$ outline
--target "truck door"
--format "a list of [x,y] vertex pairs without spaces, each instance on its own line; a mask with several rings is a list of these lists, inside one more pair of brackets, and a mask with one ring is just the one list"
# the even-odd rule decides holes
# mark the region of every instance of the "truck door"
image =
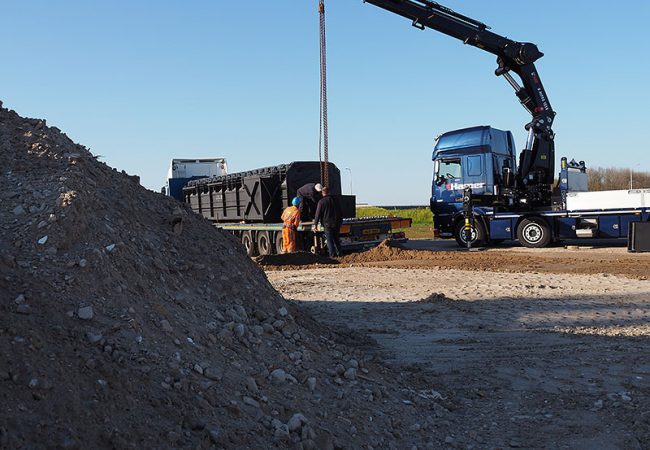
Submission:
[[434,161],[434,173],[432,203],[431,205],[434,216],[434,221],[435,227],[442,233],[448,233],[452,232],[453,222],[453,217],[462,207],[463,191],[462,166],[460,157],[455,157],[451,158],[443,158]]
[[483,154],[476,154],[474,155],[467,155],[465,158],[463,182],[462,190],[463,189],[468,186],[472,188],[473,195],[478,196],[491,195],[492,192],[487,191],[486,174],[487,174],[485,158]]
[[462,190],[461,186],[463,182],[461,160],[460,158],[437,160],[434,187],[436,199],[440,200],[445,203],[453,203],[458,201],[462,202]]

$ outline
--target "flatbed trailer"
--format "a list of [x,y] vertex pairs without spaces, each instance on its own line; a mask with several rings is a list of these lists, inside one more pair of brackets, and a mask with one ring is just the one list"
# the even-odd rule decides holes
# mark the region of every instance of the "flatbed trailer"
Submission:
[[[289,206],[298,189],[306,183],[317,182],[321,177],[321,163],[317,161],[300,161],[276,166],[262,168],[249,171],[188,180],[182,188],[182,200],[191,206],[192,210],[213,222],[214,226],[232,233],[239,238],[250,256],[282,253],[282,223],[280,218],[283,210]],[[340,170],[334,164],[328,163],[328,174],[330,193],[340,204],[343,215],[343,223],[340,230],[342,251],[346,252],[362,250],[376,246],[385,239],[406,240],[405,234],[402,230],[411,226],[412,219],[391,216],[356,218],[355,196],[341,194]],[[326,247],[323,233],[313,229],[313,222],[304,221],[297,229],[297,246],[299,250],[323,253]]]
[[[386,239],[401,242],[407,241],[404,231],[396,231],[401,229],[410,228],[413,220],[408,218],[386,216],[384,217],[360,218],[350,218],[344,219],[340,231],[342,252],[362,251],[376,246]],[[276,254],[282,253],[282,223],[214,223],[216,227],[230,232],[239,238],[246,249],[248,256]],[[314,231],[313,222],[306,222],[299,225],[297,229],[296,241],[299,250],[320,254],[326,252],[326,244],[323,233],[319,231]]]

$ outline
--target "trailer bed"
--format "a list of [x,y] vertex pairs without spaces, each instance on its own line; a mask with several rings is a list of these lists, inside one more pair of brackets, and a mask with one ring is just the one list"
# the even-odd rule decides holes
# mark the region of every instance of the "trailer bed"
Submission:
[[[340,231],[342,251],[347,252],[358,251],[374,247],[386,239],[391,239],[402,242],[407,240],[404,232],[395,232],[395,230],[410,228],[412,224],[412,219],[393,216],[381,216],[383,217],[351,218],[344,219]],[[215,227],[231,232],[240,239],[251,256],[273,254],[277,254],[281,252],[282,223],[214,223]],[[316,253],[322,253],[326,247],[322,231],[315,231],[313,222],[304,222],[297,227],[299,248]]]

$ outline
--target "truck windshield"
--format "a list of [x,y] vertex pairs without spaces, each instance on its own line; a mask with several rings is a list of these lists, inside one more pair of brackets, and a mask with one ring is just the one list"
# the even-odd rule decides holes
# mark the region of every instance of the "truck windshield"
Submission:
[[461,178],[461,164],[460,159],[451,159],[447,160],[436,161],[435,168],[437,169],[435,174],[436,178],[436,182],[440,185],[446,182]]

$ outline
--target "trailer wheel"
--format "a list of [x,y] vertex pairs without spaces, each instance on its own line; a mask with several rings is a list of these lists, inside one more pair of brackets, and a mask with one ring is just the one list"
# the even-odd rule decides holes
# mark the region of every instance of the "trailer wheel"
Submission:
[[282,232],[278,230],[275,234],[274,238],[275,248],[275,253],[278,254],[282,254],[283,252],[283,241]]
[[517,228],[517,237],[519,241],[524,247],[531,248],[539,248],[546,247],[551,241],[551,231],[547,222],[543,219],[539,217],[531,217],[522,220]]
[[270,238],[269,231],[260,231],[257,235],[257,246],[260,255],[269,255],[273,253],[273,247]]
[[251,231],[246,231],[242,232],[241,241],[244,246],[246,250],[247,255],[250,257],[256,256],[256,252],[255,243],[253,239]]
[[[471,231],[471,242],[472,246],[480,246],[485,244],[486,240],[486,233],[485,229],[483,225],[480,221],[476,220],[475,221]],[[454,229],[454,236],[459,246],[463,247],[467,247],[466,234],[464,228],[464,220],[459,220],[456,225]]]

